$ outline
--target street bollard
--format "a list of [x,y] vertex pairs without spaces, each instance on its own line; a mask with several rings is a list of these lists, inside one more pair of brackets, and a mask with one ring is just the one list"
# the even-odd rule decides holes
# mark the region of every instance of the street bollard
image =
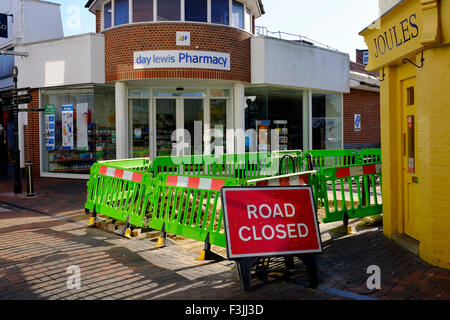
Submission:
[[33,197],[35,196],[34,191],[33,179],[32,174],[32,165],[31,161],[27,161],[25,164],[26,173],[27,187],[27,197]]

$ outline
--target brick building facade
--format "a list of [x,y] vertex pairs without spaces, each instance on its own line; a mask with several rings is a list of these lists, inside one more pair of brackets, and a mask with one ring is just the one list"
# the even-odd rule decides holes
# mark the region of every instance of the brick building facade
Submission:
[[[350,92],[343,95],[344,103],[344,110],[343,114],[344,120],[344,148],[349,149],[376,148],[381,148],[380,119],[380,100],[378,74],[377,72],[367,72],[363,63],[363,54],[364,50],[356,50],[356,62],[350,62]],[[360,126],[355,126],[355,115],[360,115]]]

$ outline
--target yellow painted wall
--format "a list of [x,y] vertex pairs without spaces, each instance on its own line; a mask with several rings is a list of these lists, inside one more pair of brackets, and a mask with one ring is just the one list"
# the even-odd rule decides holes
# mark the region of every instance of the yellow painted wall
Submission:
[[422,258],[430,264],[450,269],[450,45],[434,48],[424,51],[424,68],[417,70],[417,95],[418,117],[417,122],[419,151],[418,155],[420,160],[417,164],[420,173],[419,194],[419,208],[421,209],[419,218],[420,230],[420,242],[419,253]]
[[[404,233],[403,180],[403,146],[402,123],[403,118],[402,99],[402,80],[416,76],[416,98],[417,114],[416,125],[417,129],[416,174],[418,178],[417,217],[419,249],[419,256],[431,265],[450,269],[450,0],[438,1],[438,23],[436,23],[436,16],[428,4],[435,1],[421,0],[407,0],[380,20],[381,30],[365,30],[361,33],[369,47],[370,61],[374,50],[372,44],[374,38],[391,26],[396,24],[401,17],[410,15],[412,11],[421,12],[419,20],[424,24],[420,26],[422,41],[414,46],[395,49],[368,67],[380,70],[380,75],[385,79],[380,83],[381,138],[383,165],[383,224],[384,234],[390,238],[393,234]],[[422,68],[417,68],[409,63],[402,63],[403,58],[408,58],[420,65],[421,51],[425,60]],[[430,41],[434,28],[438,31],[437,42]]]

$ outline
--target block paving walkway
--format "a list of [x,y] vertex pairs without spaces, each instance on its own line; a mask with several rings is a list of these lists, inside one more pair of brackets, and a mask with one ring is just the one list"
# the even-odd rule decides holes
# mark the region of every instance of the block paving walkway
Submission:
[[[39,178],[35,182],[37,197],[27,198],[25,193],[18,195],[12,194],[12,180],[0,180],[0,300],[95,300],[99,299],[112,300],[339,300],[360,300],[371,299],[394,300],[450,300],[450,271],[432,267],[391,240],[383,236],[382,227],[377,226],[359,230],[353,234],[329,239],[323,242],[324,252],[317,257],[319,285],[317,289],[308,288],[305,270],[301,262],[296,259],[296,269],[286,274],[283,261],[279,259],[271,259],[269,274],[253,278],[253,289],[248,292],[241,290],[234,263],[228,260],[216,261],[196,261],[197,254],[178,245],[155,249],[155,243],[147,239],[125,239],[115,234],[87,226],[88,216],[84,214],[83,204],[86,198],[86,181]],[[367,268],[372,265],[380,266],[381,273],[381,289],[368,290],[366,283],[368,277]],[[77,266],[81,272],[80,289],[68,289],[67,282],[72,273],[68,272],[69,266]]]

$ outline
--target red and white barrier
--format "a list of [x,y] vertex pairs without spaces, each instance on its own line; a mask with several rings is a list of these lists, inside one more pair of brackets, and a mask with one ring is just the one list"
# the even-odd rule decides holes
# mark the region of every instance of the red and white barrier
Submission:
[[167,185],[170,186],[189,188],[195,189],[220,191],[220,189],[224,186],[225,180],[223,179],[215,179],[207,178],[191,177],[183,176],[167,175]]
[[99,172],[100,176],[101,175],[118,178],[121,179],[134,182],[141,183],[143,176],[143,174],[141,173],[124,170],[116,168],[101,166]]
[[276,179],[266,180],[256,182],[256,186],[295,186],[308,185],[308,175],[299,175],[301,176],[296,176],[280,178]]
[[340,168],[336,170],[336,178],[344,178],[348,177],[365,175],[372,174],[381,173],[381,164],[368,164],[370,165],[366,165],[349,167]]

